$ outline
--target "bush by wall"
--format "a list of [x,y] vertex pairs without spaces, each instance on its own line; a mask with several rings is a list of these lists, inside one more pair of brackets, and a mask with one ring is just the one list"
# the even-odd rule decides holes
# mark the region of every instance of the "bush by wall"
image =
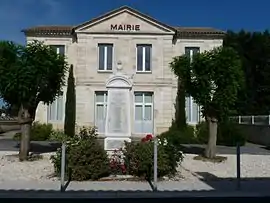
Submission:
[[[217,140],[217,144],[219,145],[232,146],[236,146],[238,142],[241,146],[244,145],[245,145],[246,141],[245,135],[243,133],[237,125],[229,121],[227,121],[218,124]],[[208,127],[207,122],[200,122],[196,127],[196,134],[198,142],[198,143],[203,144],[207,144],[208,141],[209,131]]]
[[[30,140],[33,141],[44,141],[49,140],[50,136],[53,131],[53,126],[50,124],[42,124],[38,122],[34,122],[31,129]],[[21,136],[21,133],[16,133],[13,139],[16,140],[20,140]]]
[[181,144],[194,144],[198,143],[198,142],[195,136],[195,130],[193,126],[191,126],[187,125],[187,127],[181,130],[180,130],[176,128],[172,127],[167,131],[159,135],[159,137],[167,139],[169,143],[173,144],[174,146],[178,146]]
[[[73,137],[68,137],[66,141],[67,165],[67,172],[70,173],[71,180],[78,181],[93,180],[97,180],[110,174],[109,160],[106,152],[100,144],[98,143],[97,139],[96,128],[82,128],[79,133],[79,134]],[[52,162],[53,162],[56,175],[60,176],[61,164],[61,149],[59,149],[56,154],[51,157]]]
[[[187,128],[183,130],[179,130],[175,128],[171,128],[167,131],[161,134],[160,137],[166,137],[168,141],[174,145],[179,150],[181,150],[181,144],[206,144],[208,143],[209,131],[208,126],[206,122],[199,122],[201,123],[197,124],[195,128],[191,126],[187,126]],[[246,141],[246,137],[237,125],[231,122],[227,121],[218,124],[217,144],[219,145],[232,146],[236,146],[237,143],[241,144],[239,145],[244,145]]]

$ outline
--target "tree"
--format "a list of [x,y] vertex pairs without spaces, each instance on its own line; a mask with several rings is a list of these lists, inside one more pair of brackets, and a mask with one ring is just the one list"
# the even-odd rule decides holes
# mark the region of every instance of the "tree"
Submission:
[[242,63],[242,67],[245,74],[246,81],[245,82],[245,87],[239,92],[238,99],[236,106],[237,112],[235,112],[239,115],[258,115],[269,114],[270,110],[269,104],[270,102],[270,65],[269,61],[270,55],[270,35],[268,31],[260,32],[247,32],[243,30],[237,33],[235,32],[229,31],[224,39],[223,46],[226,47],[231,47],[235,49],[240,57]]
[[178,77],[177,86],[177,93],[175,107],[175,119],[172,124],[172,128],[173,127],[181,131],[182,130],[184,130],[187,126],[186,120],[185,105],[185,92],[184,85],[181,80],[182,79]]
[[182,79],[187,94],[192,96],[198,105],[199,104],[202,108],[202,112],[209,126],[209,135],[208,144],[205,151],[205,156],[208,158],[212,158],[215,156],[217,135],[217,122],[228,115],[231,108],[235,103],[237,99],[237,92],[241,89],[244,77],[241,67],[241,62],[236,52],[231,48],[218,47],[218,48],[195,55],[192,61],[185,55],[174,58],[171,67],[175,74]]
[[20,160],[23,161],[27,159],[29,150],[31,125],[35,118],[36,109],[39,103],[43,102],[46,104],[52,103],[61,91],[61,88],[64,83],[65,75],[67,68],[64,56],[58,55],[54,49],[38,41],[34,41],[24,46],[18,45],[9,41],[2,41],[0,44],[0,95],[4,100],[5,102],[19,107],[18,120],[21,125],[22,132],[19,156]]
[[75,89],[75,85],[73,71],[73,65],[71,65],[70,68],[69,73],[67,90],[66,95],[65,114],[65,121],[64,130],[66,135],[71,137],[75,135],[75,131],[76,113],[76,100]]

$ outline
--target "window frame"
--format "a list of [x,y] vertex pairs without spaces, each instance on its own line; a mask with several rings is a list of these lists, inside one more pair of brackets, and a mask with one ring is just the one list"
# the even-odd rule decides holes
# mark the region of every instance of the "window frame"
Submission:
[[[148,91],[134,91],[133,96],[134,96],[134,100],[133,109],[134,111],[133,122],[134,123],[133,128],[134,134],[141,134],[150,133],[154,133],[154,92]],[[136,121],[140,121],[144,122],[145,120],[145,107],[147,106],[151,106],[151,116],[152,128],[152,132],[137,132],[135,127],[135,123]],[[136,106],[138,106],[142,107],[142,115],[143,119],[141,120],[136,120]],[[147,102],[145,102],[145,95],[147,94],[151,94],[152,103]],[[136,93],[142,94],[142,102],[136,102]]]
[[[112,43],[98,43],[97,47],[98,51],[98,58],[97,71],[100,72],[113,72],[114,56],[114,44]],[[108,57],[107,52],[108,46],[112,46],[112,65],[111,70],[108,70]],[[103,62],[104,70],[100,69],[100,50],[101,46],[104,46],[104,60]],[[105,56],[106,54],[106,58]]]
[[[59,118],[58,111],[58,103],[60,102],[59,100],[59,96],[57,96],[53,102],[51,104],[47,105],[47,122],[50,123],[63,122],[65,117],[65,108],[64,103],[65,105],[64,98],[64,93],[65,92],[61,91],[60,95],[62,102],[62,112],[61,119],[57,120],[58,116]],[[56,110],[55,115],[53,119],[49,118],[51,117],[50,108],[53,106],[51,105],[56,105]]]
[[[104,134],[105,132],[107,112],[108,102],[108,91],[95,91],[94,94],[94,123],[96,127],[98,127],[97,124],[97,107],[98,105],[102,105],[103,107],[104,113],[103,111],[104,121],[104,132],[103,132],[98,129],[97,128],[98,132],[99,133]],[[104,93],[102,94],[103,96],[103,101],[101,102],[97,102],[97,97],[99,94],[97,93]]]
[[[186,114],[186,119],[188,124],[194,125],[198,123],[202,120],[202,115],[201,108],[194,100],[192,96],[187,96],[186,95],[185,100],[189,99],[188,102],[189,102],[189,106],[186,106],[185,104],[185,111],[188,116]],[[186,46],[185,49],[185,53],[187,56],[186,50],[189,49],[189,53],[188,56],[191,57],[191,61],[192,61],[195,49],[198,50],[198,54],[199,52],[200,54],[201,50],[199,46]],[[194,104],[197,105],[197,115],[198,121],[195,121],[193,113],[193,106]]]
[[[153,48],[152,44],[136,44],[136,73],[152,73],[152,50]],[[138,70],[138,47],[141,46],[143,47],[142,66],[142,70]],[[146,68],[145,63],[146,65],[146,50],[145,52],[146,47],[150,47],[150,57],[149,61],[150,65],[150,70],[145,70]]]
[[64,52],[63,55],[64,57],[66,54],[66,46],[65,45],[55,44],[50,44],[52,45],[48,45],[52,48],[56,48],[56,52],[57,54],[61,54],[60,51],[60,47],[63,47]]

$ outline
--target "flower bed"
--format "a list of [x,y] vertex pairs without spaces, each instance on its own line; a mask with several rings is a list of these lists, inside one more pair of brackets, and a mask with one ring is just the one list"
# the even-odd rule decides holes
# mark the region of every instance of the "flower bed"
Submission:
[[[154,141],[153,135],[149,134],[142,138],[140,142],[125,142],[125,146],[121,149],[114,150],[114,152],[109,156],[102,146],[100,146],[97,140],[96,130],[93,128],[88,129],[86,128],[82,128],[78,135],[74,137],[65,139],[67,146],[67,172],[71,174],[71,180],[79,181],[86,180],[134,180],[138,181],[145,180],[153,179]],[[162,138],[158,137],[158,162],[158,177],[161,178],[165,176],[173,177],[177,171],[176,169],[178,165],[182,160],[182,154],[177,152],[174,146],[163,137]],[[61,154],[61,150],[59,149],[56,155],[52,157],[52,160],[55,168],[55,172],[58,176],[60,172]]]

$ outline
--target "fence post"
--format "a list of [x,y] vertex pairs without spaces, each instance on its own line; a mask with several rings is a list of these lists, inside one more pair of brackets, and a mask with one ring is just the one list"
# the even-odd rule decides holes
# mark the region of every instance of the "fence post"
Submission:
[[241,188],[241,167],[240,169],[241,165],[240,154],[241,154],[240,150],[240,146],[238,142],[237,144],[236,153],[237,158],[236,160],[237,164],[236,162],[237,168],[237,190],[240,190]]
[[153,186],[154,186],[153,190],[156,191],[157,191],[157,161],[158,149],[157,145],[158,147],[158,142],[157,137],[154,137],[154,168],[153,166],[154,170],[154,182]]
[[241,116],[238,116],[238,123],[241,124]]
[[270,115],[268,115],[268,123],[270,126]]
[[66,157],[65,159],[66,155],[66,146],[64,142],[62,142],[62,146],[61,161],[61,184],[60,191],[63,192],[65,191],[65,169]]
[[251,121],[253,125],[254,123],[254,116],[251,116]]

